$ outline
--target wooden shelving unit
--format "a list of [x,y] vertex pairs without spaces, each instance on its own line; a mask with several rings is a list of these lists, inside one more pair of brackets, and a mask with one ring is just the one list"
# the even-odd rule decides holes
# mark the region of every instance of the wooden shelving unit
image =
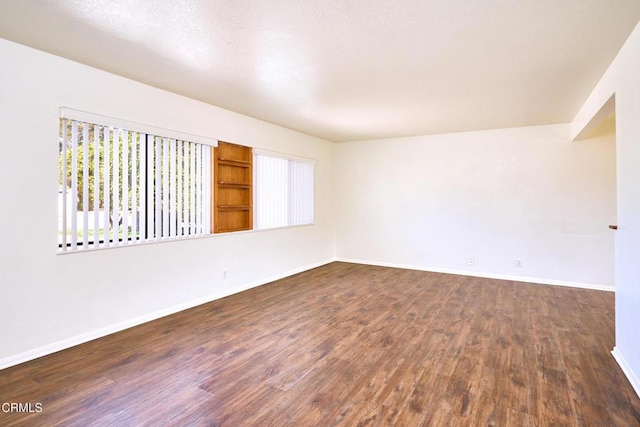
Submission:
[[253,215],[253,201],[252,184],[253,176],[252,163],[253,157],[252,148],[226,142],[220,142],[213,152],[214,178],[213,176],[214,197],[212,209],[214,213],[212,227],[215,233],[219,233],[252,229]]

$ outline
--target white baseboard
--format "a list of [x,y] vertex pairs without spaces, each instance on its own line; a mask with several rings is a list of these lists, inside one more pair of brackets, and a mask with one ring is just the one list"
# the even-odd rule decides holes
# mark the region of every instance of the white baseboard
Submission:
[[[0,370],[13,366],[84,343],[163,317],[234,294],[278,280],[336,261],[415,270],[488,278],[534,283],[574,287],[608,291],[614,291],[613,286],[605,286],[517,276],[499,275],[472,271],[444,269],[404,264],[389,263],[345,258],[331,258],[325,260],[263,279],[248,283],[191,301],[157,311],[122,322],[39,347],[14,355],[0,359]],[[637,393],[639,389],[637,377],[628,375]],[[623,369],[627,373],[621,362],[617,357],[614,348],[614,356]],[[634,383],[631,378],[636,379]]]
[[617,347],[614,348],[611,353],[616,361],[631,384],[640,399],[640,380],[635,374]]
[[194,300],[154,312],[99,329],[91,331],[14,355],[0,359],[0,370],[44,356],[81,344],[151,321],[231,295],[278,280],[333,262],[335,258],[325,260],[263,279],[248,283]]
[[614,292],[615,290],[614,286],[599,285],[539,278],[520,276],[515,276],[463,270],[445,269],[426,266],[420,266],[414,265],[371,261],[338,257],[335,261],[379,266],[432,272],[476,277],[505,280],[539,284],[553,285]]

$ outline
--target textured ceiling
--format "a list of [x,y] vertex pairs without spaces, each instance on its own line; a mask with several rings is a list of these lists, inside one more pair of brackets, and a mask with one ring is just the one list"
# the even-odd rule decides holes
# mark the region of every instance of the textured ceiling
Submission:
[[253,117],[335,141],[345,141],[566,122],[571,120],[640,18],[640,0],[249,0],[0,0],[0,36],[36,48]]

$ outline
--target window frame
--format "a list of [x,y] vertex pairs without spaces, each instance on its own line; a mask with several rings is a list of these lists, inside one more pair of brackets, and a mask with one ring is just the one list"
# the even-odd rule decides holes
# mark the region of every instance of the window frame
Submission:
[[[290,228],[311,226],[315,224],[316,163],[315,159],[254,147],[244,146],[252,150],[253,167],[252,174],[253,179],[252,210],[252,229],[223,232],[214,232],[213,223],[207,233],[166,238],[137,239],[134,244],[117,244],[121,240],[111,239],[112,244],[105,244],[99,241],[88,245],[82,241],[77,241],[72,250],[70,241],[65,247],[59,242],[56,253],[60,255],[134,246],[189,239],[196,239],[229,234],[259,232]],[[260,183],[257,178],[256,156],[268,156],[311,165],[310,186],[310,222],[282,225],[262,228],[257,228],[259,207],[257,200]],[[218,140],[213,138],[142,123],[84,111],[66,107],[60,107],[58,117],[59,129],[63,120],[83,122],[87,124],[120,129],[146,136],[145,145],[149,139],[153,141],[159,137],[166,140],[182,141],[209,146],[211,151],[211,157],[209,175],[210,182],[209,195],[211,202],[209,207],[205,206],[208,220],[212,223],[215,215],[215,210],[213,206],[216,191],[214,182],[215,166],[213,159],[214,148],[218,146]],[[61,206],[59,200],[58,209],[59,221],[61,215],[67,215],[66,205]],[[64,168],[58,167],[58,173],[66,173],[66,161],[62,161]],[[59,141],[64,142],[59,130]],[[77,210],[72,212],[76,214]]]
[[[62,175],[63,183],[58,185],[58,235],[62,231],[62,238],[58,238],[57,253],[64,254],[168,241],[207,236],[213,233],[209,228],[211,212],[209,207],[208,198],[213,196],[213,190],[209,185],[212,174],[209,151],[213,151],[219,141],[215,139],[68,108],[61,106],[59,117],[59,143],[64,145],[58,156],[58,173]],[[95,197],[90,221],[87,220],[89,206],[84,211],[83,226],[78,228],[78,209],[67,199],[78,193],[78,161],[83,161],[83,203],[88,206],[88,183],[103,171],[109,171],[110,167],[126,169],[132,174],[133,167],[142,166],[143,152],[147,163],[145,171],[136,169],[134,182],[153,192],[145,202],[144,220],[135,219],[133,223],[135,236],[119,238],[120,231],[128,233],[127,219],[129,215],[136,215],[136,210],[128,210],[128,196],[124,205],[128,213],[123,221],[118,220],[118,226],[111,231],[106,230],[107,214],[111,224],[112,213],[97,213]],[[166,194],[165,198],[176,198],[175,181],[168,187],[166,176],[159,182],[159,165],[163,164],[163,174],[170,166],[172,176],[177,176],[175,166],[181,158],[180,149],[189,148],[189,157],[199,156],[198,169],[190,169],[189,178],[202,186],[195,188],[202,229],[198,231],[189,230],[187,235],[178,226],[170,227],[169,223],[180,218],[179,212],[169,212],[176,207],[175,201],[161,217],[164,222],[168,221],[158,235],[158,227],[150,231],[151,224],[145,221],[152,217],[158,220],[157,193]],[[108,137],[117,136],[118,146],[124,144],[139,155],[140,164],[132,167],[126,157],[120,162],[118,155],[101,157],[97,153],[95,144],[103,140],[106,128]],[[68,189],[66,182],[68,172],[66,156],[60,161],[62,153],[66,153],[72,149],[71,171],[72,189]],[[111,183],[106,174],[105,179],[100,178],[97,194],[102,190],[103,198],[107,187],[109,192],[119,182]],[[103,215],[105,220],[101,223],[104,230],[102,239],[95,228]],[[94,176],[89,176],[87,160],[94,166]],[[69,228],[67,217],[71,213],[71,240],[67,237]],[[79,140],[82,140],[83,157],[78,157]],[[69,129],[63,126],[68,123],[72,132],[72,141],[67,140]],[[143,202],[142,189],[134,203]],[[127,135],[126,143],[119,139],[120,132]],[[153,159],[155,149],[155,156],[162,151],[162,159]],[[101,170],[95,173],[95,166],[102,162]],[[82,124],[82,139],[76,130]],[[93,143],[94,156],[87,155]],[[88,241],[88,235],[92,230],[94,234],[92,241]],[[93,138],[89,139],[89,127],[94,132]],[[123,185],[118,192],[127,190],[127,185]],[[207,193],[206,202],[202,197],[203,191]],[[107,196],[105,200],[107,207],[111,198]],[[156,202],[155,213],[151,200]],[[95,134],[100,128],[102,136]],[[153,170],[156,176],[146,173]],[[82,231],[83,237],[79,237],[78,231]],[[163,208],[167,207],[163,199]],[[114,214],[119,216],[116,208]]]
[[[254,209],[254,230],[259,231],[263,231],[315,225],[315,187],[316,159],[293,155],[276,151],[257,148],[253,148],[253,154],[254,158],[253,162],[254,168],[254,199],[253,203]],[[260,223],[258,216],[260,213],[260,206],[258,202],[260,191],[260,181],[258,177],[260,167],[256,157],[263,156],[286,160],[292,162],[307,164],[311,166],[311,178],[310,211],[311,218],[309,222],[298,223],[294,224],[290,224],[291,208],[291,200],[288,199],[286,208],[287,212],[288,222],[286,225],[280,225],[261,228],[258,228]],[[288,167],[287,183],[290,184],[291,177],[290,174],[292,168]],[[288,187],[288,198],[291,198],[291,189]]]

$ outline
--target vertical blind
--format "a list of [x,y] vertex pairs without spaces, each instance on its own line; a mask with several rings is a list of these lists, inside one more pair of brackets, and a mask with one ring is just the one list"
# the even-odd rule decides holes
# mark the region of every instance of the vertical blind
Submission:
[[309,224],[313,223],[313,185],[314,160],[292,158],[287,156],[260,150],[254,150],[255,192],[255,211],[254,224],[256,229],[264,229]]
[[210,145],[202,144],[78,120],[62,118],[59,152],[59,201],[58,246],[62,252],[93,248],[127,245],[144,241],[161,241],[210,233]]

